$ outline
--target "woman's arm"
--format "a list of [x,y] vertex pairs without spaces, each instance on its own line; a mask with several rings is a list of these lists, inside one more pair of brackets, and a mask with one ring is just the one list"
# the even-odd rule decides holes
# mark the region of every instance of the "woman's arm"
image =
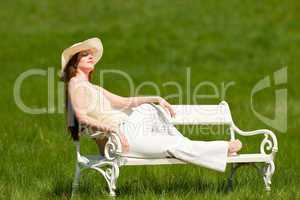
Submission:
[[111,103],[113,107],[117,108],[121,108],[121,109],[125,108],[130,108],[138,106],[144,103],[157,103],[163,107],[167,112],[169,112],[172,117],[174,117],[176,113],[175,112],[171,106],[166,100],[161,97],[157,96],[149,96],[129,97],[124,97],[114,94],[107,90],[101,87],[96,85],[96,86],[99,90],[101,92],[108,98]]

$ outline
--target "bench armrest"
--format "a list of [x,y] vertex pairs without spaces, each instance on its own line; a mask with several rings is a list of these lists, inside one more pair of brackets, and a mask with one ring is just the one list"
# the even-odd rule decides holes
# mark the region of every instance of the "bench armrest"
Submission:
[[116,159],[117,156],[122,153],[122,147],[121,140],[118,133],[116,132],[109,133],[100,131],[94,131],[88,126],[84,124],[81,124],[79,125],[80,135],[85,135],[89,137],[94,139],[101,138],[107,138],[108,140],[105,145],[104,151],[104,155],[107,160],[112,160]]
[[[260,145],[260,152],[264,154],[271,154],[274,158],[275,156],[275,155],[278,150],[278,144],[276,135],[270,130],[266,129],[262,129],[251,131],[244,131],[240,130],[233,122],[232,126],[233,130],[240,135],[245,136],[250,136],[264,134],[265,138],[262,141]],[[268,152],[264,151],[267,150]]]

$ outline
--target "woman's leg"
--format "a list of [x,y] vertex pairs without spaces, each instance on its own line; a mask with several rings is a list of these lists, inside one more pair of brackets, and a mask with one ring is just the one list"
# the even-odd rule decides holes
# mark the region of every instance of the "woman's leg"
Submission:
[[208,142],[202,141],[193,141],[188,138],[183,136],[175,127],[167,122],[162,116],[159,110],[149,104],[142,104],[131,114],[128,121],[124,127],[126,136],[128,137],[129,143],[129,156],[138,157],[153,157],[158,158],[170,156],[195,164],[219,171],[225,171],[228,154],[229,151],[237,151],[238,147],[232,147],[237,144],[237,142],[219,141],[212,141]]
[[[152,110],[154,113],[153,117],[155,120],[153,121],[156,121],[155,125],[159,127],[167,127],[166,130],[170,135],[180,136],[186,138],[184,139],[188,139],[179,132],[173,124],[169,123],[167,119],[165,118],[163,113],[161,113],[166,111],[162,110],[159,109],[155,106],[149,104],[149,110]],[[228,151],[229,155],[233,155],[237,152],[242,148],[242,143],[238,140],[233,140],[235,141],[230,141],[228,145],[229,145]]]
[[226,141],[195,141],[187,139],[183,139],[180,144],[174,147],[167,149],[167,152],[176,158],[188,162],[208,168],[219,171],[224,172],[226,168],[228,153],[228,147],[229,143]]

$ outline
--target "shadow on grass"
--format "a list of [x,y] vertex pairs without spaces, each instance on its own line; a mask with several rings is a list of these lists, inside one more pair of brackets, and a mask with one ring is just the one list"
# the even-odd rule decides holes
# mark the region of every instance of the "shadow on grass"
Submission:
[[[83,176],[80,179],[80,184],[77,190],[75,197],[84,196],[96,197],[103,196],[107,196],[108,192],[108,188],[105,181],[104,182],[104,178],[95,172],[93,171],[89,171],[91,172],[84,172]],[[54,199],[71,199],[72,193],[72,189],[73,177],[60,177],[60,178],[53,180],[50,190],[47,191],[45,195],[49,198]]]
[[[146,168],[143,169],[137,168],[128,169],[124,170],[118,180],[116,193],[119,197],[130,198],[136,197],[142,195],[151,195],[158,196],[162,195],[171,196],[187,196],[207,193],[224,196],[239,189],[235,187],[233,191],[229,191],[228,188],[227,176],[217,177],[221,174],[216,174],[205,171],[200,171],[196,170],[192,167],[183,167],[179,168],[158,168],[154,169]],[[80,185],[75,196],[90,198],[108,197],[108,188],[104,178],[94,171],[84,171],[80,180]],[[53,180],[49,191],[46,196],[55,199],[70,199],[72,191],[72,177],[63,177],[63,176]],[[253,170],[248,169],[244,177],[241,173],[242,184],[246,187],[253,182],[258,183],[257,181],[258,177],[254,178],[253,175],[257,175],[255,169],[249,168]],[[237,186],[241,184],[239,180],[235,178],[234,185]],[[246,178],[250,175],[249,180]],[[239,176],[240,172],[236,175]],[[171,170],[174,173],[170,173]]]
[[142,187],[138,184],[142,183],[132,182],[129,184],[123,185],[118,188],[118,193],[124,195],[126,195],[141,194],[145,192],[145,188],[152,193],[157,194],[164,194],[168,193],[172,194],[177,193],[177,194],[192,193],[199,193],[203,192],[214,191],[215,193],[226,194],[227,192],[226,187],[227,189],[227,182],[225,181],[219,183],[219,184],[204,182],[200,180],[196,182],[172,182],[168,184],[164,185],[160,183],[155,183],[154,181],[151,185],[145,186],[148,184],[146,184]]
[[[144,179],[134,179],[124,182],[118,186],[116,192],[118,196],[130,197],[142,195],[146,193],[154,195],[183,196],[192,194],[201,193],[211,192],[219,194],[226,194],[226,188],[227,184],[226,180],[220,181],[217,183],[204,181],[200,179],[193,181],[188,180],[190,179],[181,179],[168,181],[157,180],[148,176]],[[93,175],[94,180],[84,180],[84,177],[76,193],[76,197],[80,196],[99,197],[108,197],[108,188],[104,180],[99,180],[102,178],[95,175]],[[50,190],[45,194],[48,198],[55,199],[70,199],[72,191],[72,178],[60,178],[54,181]]]
[[166,195],[170,196],[175,195],[179,196],[191,194],[211,192],[218,194],[227,194],[227,180],[220,181],[216,182],[205,180],[199,178],[190,180],[189,178],[185,176],[170,180],[170,177],[163,177],[167,180],[161,179],[157,179],[153,176],[147,176],[143,178],[141,177],[136,177],[142,179],[136,179],[127,181],[118,187],[117,194],[127,196],[134,196],[146,193],[145,192],[157,195]]

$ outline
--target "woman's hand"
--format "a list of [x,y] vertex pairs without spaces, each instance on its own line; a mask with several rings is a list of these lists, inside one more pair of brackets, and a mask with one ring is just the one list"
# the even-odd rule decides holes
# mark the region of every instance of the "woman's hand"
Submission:
[[129,144],[127,139],[124,133],[122,133],[124,132],[120,130],[119,133],[120,138],[122,146],[123,153],[127,153],[129,150]]
[[158,102],[161,107],[167,111],[165,112],[169,112],[171,116],[171,117],[175,117],[176,114],[170,103],[169,103],[164,99],[160,97],[159,98],[159,102]]
[[115,129],[109,126],[103,124],[99,124],[95,127],[92,127],[99,131],[106,133],[109,133],[116,132]]

